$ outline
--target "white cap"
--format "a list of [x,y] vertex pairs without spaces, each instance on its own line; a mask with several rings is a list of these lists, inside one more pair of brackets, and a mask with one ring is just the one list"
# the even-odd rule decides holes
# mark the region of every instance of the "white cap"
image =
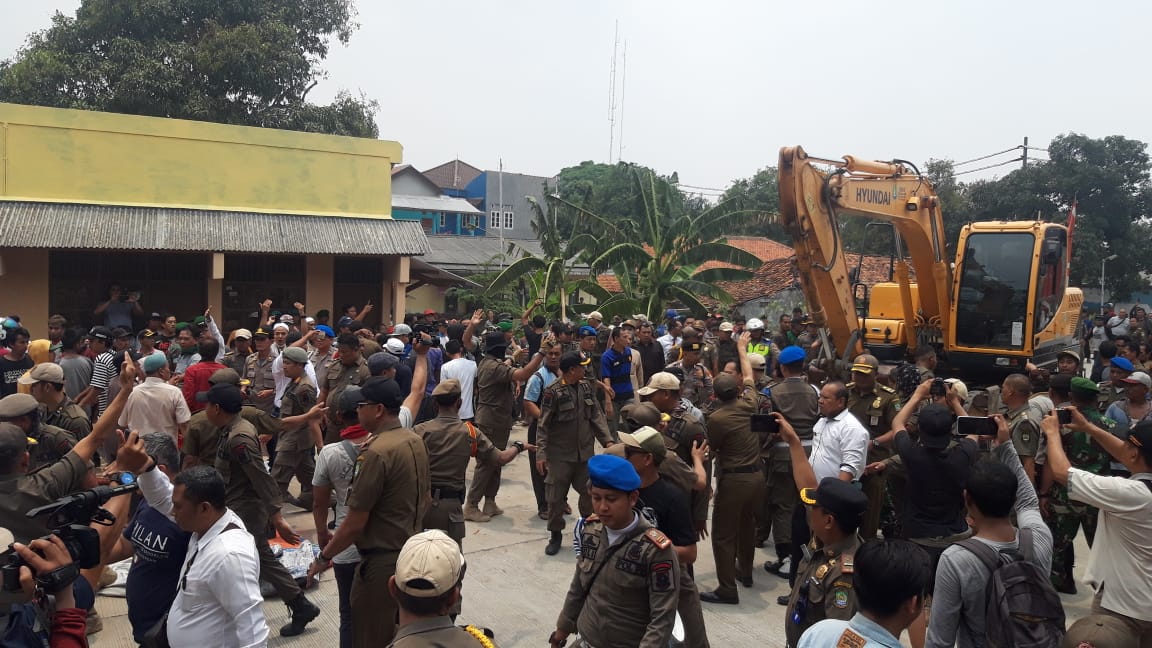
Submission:
[[1121,381],[1130,384],[1141,384],[1147,388],[1152,389],[1152,378],[1146,372],[1138,371],[1133,373]]
[[588,320],[594,319],[598,320],[603,321],[603,315],[598,311],[594,311],[589,313],[587,317]]
[[720,323],[719,328],[720,331],[724,331],[731,332],[735,329],[733,323],[726,321]]
[[747,355],[751,369],[766,369],[766,359],[762,354],[756,353],[748,353]]
[[412,331],[411,327],[405,324],[396,324],[391,335],[397,336],[404,335],[410,335]]
[[403,355],[405,346],[403,342],[395,338],[387,339],[385,346],[386,350],[394,355]]
[[657,372],[649,380],[646,386],[638,390],[638,393],[643,396],[649,395],[661,390],[672,390],[679,391],[680,387],[680,381],[673,374],[666,372]]
[[418,598],[432,598],[440,596],[448,592],[458,584],[461,578],[465,561],[457,543],[441,530],[429,530],[410,537],[405,543],[398,556],[394,576],[397,589],[410,596]]

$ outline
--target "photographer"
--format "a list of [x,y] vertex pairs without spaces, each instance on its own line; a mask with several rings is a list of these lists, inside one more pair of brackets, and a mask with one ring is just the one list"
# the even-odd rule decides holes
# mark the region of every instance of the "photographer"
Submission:
[[28,564],[21,567],[19,579],[22,590],[28,599],[33,599],[37,586],[46,594],[55,596],[55,611],[51,618],[49,648],[87,648],[86,631],[86,611],[77,607],[72,585],[78,578],[79,572],[66,545],[58,536],[52,535],[47,538],[37,538],[28,544],[14,543],[11,548]]
[[[133,388],[137,374],[137,364],[126,357],[119,377],[121,389],[93,428],[92,433],[77,443],[61,460],[34,473],[29,473],[30,458],[28,438],[18,426],[0,422],[0,521],[0,525],[10,530],[17,541],[26,543],[49,532],[42,519],[30,519],[24,514],[29,510],[52,502],[62,497],[95,485],[95,479],[91,476],[90,462],[107,437],[114,432],[118,418]],[[6,614],[10,603],[25,601],[24,597],[3,591],[0,595],[0,615]],[[83,588],[87,581],[82,581],[77,584]]]

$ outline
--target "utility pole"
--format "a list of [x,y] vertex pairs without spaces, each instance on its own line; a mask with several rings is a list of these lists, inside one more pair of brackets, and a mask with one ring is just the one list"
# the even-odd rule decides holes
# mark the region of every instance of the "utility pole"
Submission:
[[1029,139],[1026,135],[1023,140],[1022,153],[1022,168],[1026,168],[1028,161],[1028,154],[1029,146],[1028,148]]

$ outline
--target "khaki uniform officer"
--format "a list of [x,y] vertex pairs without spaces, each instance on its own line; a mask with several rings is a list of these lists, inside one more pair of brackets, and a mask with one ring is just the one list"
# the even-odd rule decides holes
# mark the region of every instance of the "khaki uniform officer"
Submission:
[[[280,489],[283,500],[308,511],[312,510],[312,480],[315,470],[315,452],[323,445],[319,427],[320,412],[310,417],[310,412],[317,403],[318,389],[304,372],[309,360],[307,352],[301,347],[287,347],[282,354],[284,375],[292,381],[286,389],[281,402],[280,422],[283,428],[277,439],[277,450],[271,472]],[[300,496],[297,500],[289,494],[288,488],[293,475],[300,483]]]
[[628,460],[613,455],[603,454],[590,458],[588,468],[596,514],[586,519],[580,536],[579,557],[574,576],[549,642],[556,647],[573,632],[578,632],[581,638],[574,645],[601,648],[665,648],[670,643],[679,597],[680,566],[670,540],[633,510],[639,498],[640,477]]
[[708,432],[710,449],[716,459],[717,485],[711,540],[719,585],[714,592],[701,592],[700,597],[703,602],[735,604],[739,602],[736,580],[749,588],[752,584],[752,572],[755,553],[756,513],[762,506],[765,486],[760,455],[760,437],[751,427],[752,415],[757,412],[758,403],[751,375],[740,386],[734,376],[723,374],[715,380],[715,391],[719,404],[708,418]]
[[859,608],[853,583],[854,557],[861,544],[857,531],[859,523],[868,505],[867,497],[853,485],[832,476],[821,481],[818,488],[804,488],[800,494],[801,503],[809,507],[808,516],[813,538],[805,547],[794,588],[789,598],[785,621],[787,645],[794,648],[805,630],[823,619],[850,620]]
[[519,440],[506,450],[498,450],[483,433],[459,418],[462,391],[458,379],[440,381],[431,394],[438,406],[438,417],[415,426],[413,430],[423,440],[428,454],[432,501],[423,521],[423,529],[441,529],[461,546],[465,533],[465,524],[462,509],[465,493],[465,478],[467,466],[471,457],[504,465],[509,462],[526,448]]
[[349,386],[361,386],[369,379],[370,373],[365,357],[361,352],[361,340],[354,334],[342,334],[337,340],[337,348],[338,360],[330,363],[326,373],[318,376],[320,391],[319,402],[328,403],[327,426],[324,439],[325,443],[335,443],[341,441],[340,432],[343,426],[338,411],[339,397],[341,392]]
[[[474,382],[475,405],[474,410],[474,424],[499,450],[507,447],[513,421],[514,395],[514,383],[527,381],[540,367],[544,354],[539,352],[523,367],[514,369],[505,362],[508,342],[504,333],[499,330],[486,334],[484,341],[485,355],[478,362]],[[466,496],[465,519],[477,522],[486,522],[504,512],[495,504],[501,481],[501,469],[499,465],[483,461],[477,461],[471,486]],[[478,509],[481,498],[487,498],[483,510]]]
[[[787,561],[791,553],[791,522],[797,496],[797,490],[793,475],[792,461],[787,443],[776,441],[770,451],[764,518],[770,528],[778,560],[766,562],[764,568],[770,572],[785,578],[794,565],[789,566]],[[784,380],[771,387],[770,395],[774,406],[795,430],[807,454],[811,454],[813,428],[819,417],[818,392],[804,377],[804,352],[799,346],[788,346],[779,353],[779,367]],[[770,529],[761,529],[761,536],[766,537]]]
[[[182,449],[184,456],[183,469],[196,465],[214,465],[219,448],[220,440],[220,430],[210,422],[202,410],[192,415],[189,421]],[[241,417],[253,425],[259,437],[272,437],[281,430],[281,422],[259,408],[245,404],[240,413]],[[230,384],[243,388],[249,384],[234,369],[219,369],[209,377],[209,386],[217,384]]]
[[406,542],[398,557],[396,571],[388,589],[406,615],[390,648],[425,648],[432,646],[443,648],[495,648],[488,630],[474,626],[456,626],[451,615],[454,608],[453,602],[458,599],[466,565],[459,546],[441,530],[429,530],[413,536]]
[[76,443],[76,439],[68,432],[60,428],[39,422],[39,405],[35,398],[29,394],[16,393],[0,399],[0,421],[12,423],[22,429],[28,438],[32,439],[37,443],[29,448],[31,472],[52,464],[64,457]]
[[[680,395],[681,383],[676,376],[668,372],[659,372],[650,377],[647,384],[637,392],[645,400],[653,405],[663,414],[667,414],[669,419],[661,431],[665,437],[667,446],[688,466],[694,466],[692,451],[694,445],[707,443],[707,432],[703,423],[684,407]],[[706,527],[711,489],[711,461],[705,464],[706,479],[704,489],[692,491],[690,498],[694,526],[699,534]]]
[[310,576],[326,569],[332,561],[328,554],[335,556],[354,543],[361,556],[350,594],[354,647],[370,648],[388,644],[395,637],[397,605],[389,590],[389,581],[396,572],[398,556],[406,541],[421,530],[431,489],[428,454],[422,439],[411,430],[404,428],[399,416],[403,408],[419,407],[424,377],[418,368],[413,385],[420,390],[405,397],[395,379],[371,377],[360,388],[362,401],[358,405],[357,414],[360,425],[374,435],[361,450],[354,467],[347,515],[309,571]]
[[245,362],[243,373],[244,378],[249,381],[249,399],[252,405],[270,414],[274,412],[275,383],[272,369],[272,365],[277,355],[274,351],[270,333],[263,328],[257,328],[253,335],[252,342],[256,351],[248,356]]
[[273,586],[290,611],[292,620],[280,629],[281,636],[294,636],[303,632],[305,626],[319,615],[320,610],[305,597],[298,584],[273,554],[267,542],[267,530],[270,521],[282,538],[290,541],[298,537],[282,518],[280,511],[281,500],[278,487],[264,466],[259,441],[254,427],[239,415],[243,405],[243,397],[238,387],[228,384],[216,384],[197,399],[209,403],[204,411],[221,436],[215,464],[226,485],[226,503],[243,521],[249,533],[253,536],[260,561],[260,577]]
[[45,362],[35,366],[19,379],[19,383],[30,387],[30,392],[40,404],[40,422],[68,431],[75,441],[79,441],[91,433],[91,423],[85,411],[72,401],[64,391],[64,373],[59,364]]
[[578,508],[582,517],[592,514],[592,503],[587,487],[588,476],[587,462],[595,453],[594,441],[598,439],[604,448],[613,444],[604,413],[595,398],[593,388],[584,379],[584,371],[591,361],[578,353],[567,352],[560,359],[561,378],[544,390],[541,406],[541,419],[537,434],[537,469],[546,475],[545,479],[548,504],[548,527],[551,537],[544,553],[551,555],[558,553],[561,542],[561,533],[565,525],[564,514],[569,488],[575,489],[579,495]]
[[[868,449],[867,463],[879,462],[889,458],[893,453],[890,447],[878,444],[876,440],[891,430],[893,421],[901,408],[900,398],[894,389],[877,383],[879,361],[872,355],[861,355],[856,358],[852,368],[853,381],[846,386],[849,391],[848,410],[869,430],[871,441]],[[869,501],[869,508],[861,528],[861,536],[866,539],[874,538],[879,527],[881,511],[884,503],[886,475],[882,472],[862,478],[863,490]]]

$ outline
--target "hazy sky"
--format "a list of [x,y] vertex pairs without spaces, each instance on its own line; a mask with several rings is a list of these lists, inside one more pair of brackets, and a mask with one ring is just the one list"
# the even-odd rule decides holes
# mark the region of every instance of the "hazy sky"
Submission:
[[[492,170],[503,157],[505,170],[547,175],[584,160],[607,161],[609,153],[609,77],[616,21],[627,46],[626,84],[623,90],[623,158],[679,174],[683,184],[720,188],[777,161],[779,146],[799,144],[815,155],[923,161],[931,157],[965,160],[1018,145],[1025,135],[1042,148],[1053,135],[1074,131],[1097,137],[1115,134],[1152,142],[1152,91],[1146,78],[1148,27],[1152,22],[1152,2],[985,1],[897,3],[744,1],[680,2],[601,1],[559,2],[518,0],[399,2],[358,0],[359,28],[348,47],[335,47],[326,65],[330,75],[310,96],[324,102],[341,89],[361,91],[382,104],[377,119],[382,137],[402,142],[406,160],[422,170],[456,157]],[[44,27],[53,11],[74,12],[79,0],[0,0],[0,59],[14,55],[28,32]],[[1016,168],[1008,166],[963,177],[989,177]]]

